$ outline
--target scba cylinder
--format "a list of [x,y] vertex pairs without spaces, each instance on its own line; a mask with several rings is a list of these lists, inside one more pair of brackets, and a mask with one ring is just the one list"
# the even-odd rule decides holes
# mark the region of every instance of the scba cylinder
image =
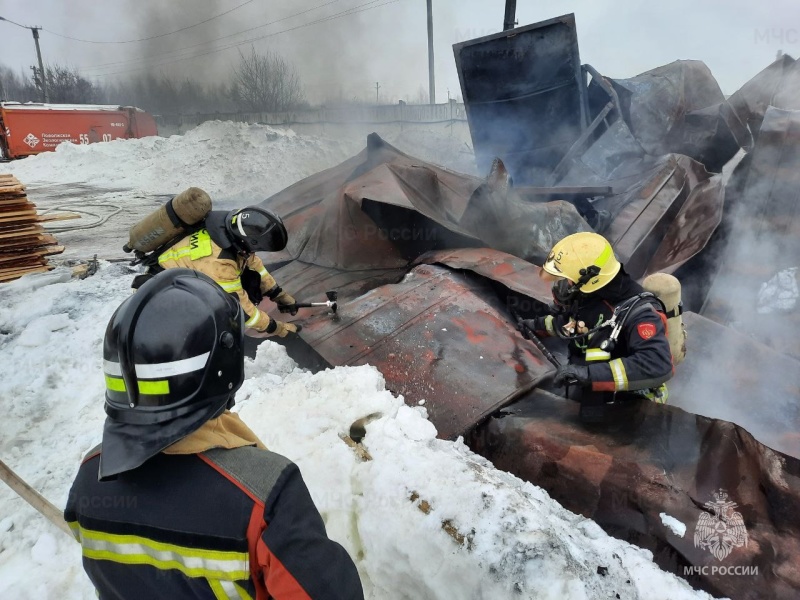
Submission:
[[202,189],[195,187],[191,187],[176,196],[132,227],[129,232],[129,242],[123,248],[124,252],[138,251],[144,253],[150,252],[177,237],[187,229],[203,220],[211,210],[212,204],[210,196]]
[[663,302],[667,311],[667,333],[675,366],[684,360],[686,353],[686,331],[682,320],[681,285],[677,277],[664,273],[655,273],[644,279],[643,286],[645,290],[654,294]]

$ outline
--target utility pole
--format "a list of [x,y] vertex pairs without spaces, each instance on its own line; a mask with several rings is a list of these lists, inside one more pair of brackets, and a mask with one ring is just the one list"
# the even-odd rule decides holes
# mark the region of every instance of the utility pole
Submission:
[[433,29],[432,4],[432,0],[427,0],[427,18],[428,40],[428,51],[429,73],[429,100],[430,104],[435,104],[435,88],[434,65]]
[[506,0],[505,14],[504,21],[503,30],[509,30],[514,28],[516,24],[516,0]]
[[5,21],[20,27],[31,30],[32,32],[35,44],[39,67],[39,74],[42,87],[43,99],[45,103],[49,102],[49,97],[47,89],[47,80],[43,65],[43,62],[39,44],[39,31],[42,27],[37,27],[25,26],[0,16],[0,21]]
[[379,82],[377,82],[375,83],[376,93],[376,106],[379,105],[379,91],[380,87]]
[[42,84],[44,103],[49,103],[49,97],[47,87],[47,78],[44,70],[42,57],[39,42],[39,31],[42,27],[30,27],[35,43],[39,66],[39,70]]

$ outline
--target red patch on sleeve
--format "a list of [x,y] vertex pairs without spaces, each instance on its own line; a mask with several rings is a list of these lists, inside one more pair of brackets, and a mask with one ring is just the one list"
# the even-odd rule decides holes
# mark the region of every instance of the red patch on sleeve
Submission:
[[637,330],[641,338],[647,340],[653,337],[656,333],[656,328],[654,324],[650,323],[641,323],[637,326]]

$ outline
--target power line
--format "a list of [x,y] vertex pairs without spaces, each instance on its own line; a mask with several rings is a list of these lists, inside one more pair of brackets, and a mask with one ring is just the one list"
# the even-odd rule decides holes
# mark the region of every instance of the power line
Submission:
[[[166,52],[165,54],[177,53],[196,48],[204,47],[215,42],[265,27],[320,9],[332,4],[339,2],[341,0],[331,0],[324,3],[294,14],[231,34],[224,35],[202,43],[187,46]],[[87,66],[80,70],[102,69],[105,67],[130,64],[150,60],[151,57],[146,57]]]
[[5,21],[23,28],[27,29],[31,29],[30,27],[22,25],[16,22],[6,18],[0,16],[0,20]]
[[[373,0],[313,21],[275,32],[237,42],[233,42],[218,48],[212,48],[206,51],[185,56],[180,56],[181,53],[197,48],[207,47],[217,41],[239,35],[277,23],[312,11],[334,3],[339,0],[333,0],[316,7],[255,27],[231,34],[206,42],[189,46],[166,52],[162,56],[167,59],[170,54],[176,54],[175,58],[165,60],[161,62],[151,63],[154,57],[143,57],[115,63],[110,63],[104,66],[131,64],[144,62],[149,64],[134,68],[102,74],[97,74],[96,76],[106,76],[125,73],[160,66],[213,54],[270,37],[341,17],[362,12],[399,1],[393,0],[374,6],[369,6],[384,0]],[[158,55],[154,58],[158,60]]]
[[[222,47],[191,55],[167,60],[139,67],[101,74],[95,74],[94,77],[103,77],[149,69],[201,57],[223,51],[257,41],[320,23],[363,12],[395,3],[401,0],[389,0],[380,4],[374,4],[382,0],[372,0],[365,3],[338,13],[300,25],[254,38],[232,43]],[[209,43],[205,43],[173,51],[179,52],[199,46],[205,46]],[[148,57],[126,62],[138,62],[152,60]]]
[[62,38],[85,43],[98,44],[126,44],[147,41],[164,37],[185,31],[199,26],[231,13],[253,2],[255,0],[248,0],[235,7],[194,24],[169,32],[148,37],[131,40],[117,41],[109,41],[89,40],[72,37],[54,32],[48,29],[43,29],[51,34]]

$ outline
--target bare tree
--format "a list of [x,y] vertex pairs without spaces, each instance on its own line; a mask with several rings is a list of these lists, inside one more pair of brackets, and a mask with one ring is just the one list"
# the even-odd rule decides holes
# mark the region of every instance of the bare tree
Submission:
[[304,94],[295,67],[274,51],[259,55],[253,47],[247,56],[240,51],[240,61],[233,74],[230,94],[231,98],[240,109],[255,112],[278,112],[293,109],[304,101]]
[[92,83],[80,75],[76,70],[60,65],[48,65],[45,69],[50,100],[54,103],[92,103],[97,101],[98,91]]
[[23,73],[19,75],[15,73],[7,66],[0,65],[0,100],[5,101],[14,101],[23,102],[30,101],[39,102],[41,98],[41,93],[34,85],[32,80]]

